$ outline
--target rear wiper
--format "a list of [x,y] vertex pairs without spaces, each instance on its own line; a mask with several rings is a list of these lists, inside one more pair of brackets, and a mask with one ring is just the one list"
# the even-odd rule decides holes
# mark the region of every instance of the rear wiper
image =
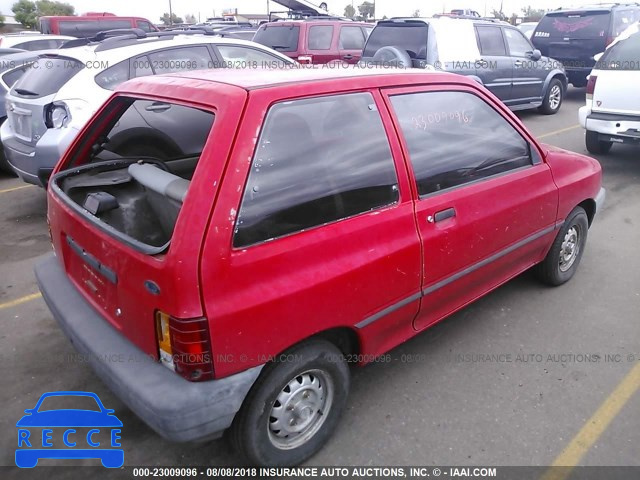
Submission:
[[39,94],[35,92],[28,90],[20,88],[14,88],[14,91],[20,95],[29,96],[38,96]]
[[277,50],[290,48],[288,47],[290,46],[275,45],[276,46],[271,46],[272,49]]

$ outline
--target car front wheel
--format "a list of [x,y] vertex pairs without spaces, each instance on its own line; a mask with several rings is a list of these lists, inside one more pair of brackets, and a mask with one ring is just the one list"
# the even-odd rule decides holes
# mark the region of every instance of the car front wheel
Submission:
[[611,149],[613,143],[609,141],[603,141],[599,140],[599,134],[596,132],[587,130],[585,139],[586,147],[589,152],[593,154],[604,154],[608,153]]
[[281,355],[277,360],[267,365],[261,376],[252,388],[235,420],[230,432],[230,440],[237,451],[252,464],[272,466],[287,466],[299,464],[313,455],[324,445],[335,429],[346,404],[349,387],[349,368],[340,350],[331,343],[323,340],[314,340],[303,343]]
[[587,214],[582,207],[576,207],[568,216],[552,245],[545,259],[535,267],[535,272],[541,281],[552,286],[558,286],[570,280],[576,272],[585,248],[589,226]]
[[559,110],[563,101],[564,94],[564,90],[562,82],[556,78],[551,80],[542,104],[540,108],[541,113],[548,115],[556,114]]

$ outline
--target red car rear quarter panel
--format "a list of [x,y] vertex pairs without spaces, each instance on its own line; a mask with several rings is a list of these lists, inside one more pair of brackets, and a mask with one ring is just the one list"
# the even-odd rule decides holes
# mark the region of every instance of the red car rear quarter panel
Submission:
[[586,200],[595,199],[602,185],[602,170],[598,161],[590,157],[547,145],[542,145],[548,152],[546,160],[551,169],[554,180],[559,189],[558,221],[564,220],[575,207]]
[[[137,81],[124,84],[115,95],[120,95],[178,103],[214,111],[215,115],[213,127],[201,156],[174,231],[171,244],[165,253],[153,256],[139,252],[99,228],[65,204],[59,196],[49,189],[48,216],[50,222],[54,249],[77,288],[90,303],[116,328],[146,353],[157,355],[154,313],[158,309],[180,318],[201,317],[203,312],[199,275],[200,259],[199,254],[219,183],[237,128],[238,123],[246,101],[247,93],[244,89],[198,80],[157,79],[150,76],[140,86]],[[108,298],[97,297],[88,292],[86,286],[77,280],[83,273],[79,269],[84,268],[67,243],[67,237],[71,237],[74,241],[104,264],[116,272],[119,281],[115,287],[103,281]],[[102,133],[90,122],[80,133],[57,167],[59,171],[76,154],[75,150],[85,140]],[[153,295],[144,286],[146,280],[151,280],[159,286],[161,294]],[[121,315],[115,315],[116,308],[122,311]]]

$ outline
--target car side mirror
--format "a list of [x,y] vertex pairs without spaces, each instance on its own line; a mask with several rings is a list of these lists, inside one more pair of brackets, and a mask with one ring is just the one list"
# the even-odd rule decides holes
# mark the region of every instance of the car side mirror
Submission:
[[541,51],[537,49],[534,49],[529,55],[529,56],[533,61],[537,61],[541,59],[542,57]]

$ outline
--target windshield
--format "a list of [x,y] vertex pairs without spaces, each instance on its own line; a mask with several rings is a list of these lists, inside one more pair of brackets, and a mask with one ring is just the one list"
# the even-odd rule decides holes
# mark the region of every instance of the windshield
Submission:
[[535,38],[562,38],[581,39],[604,38],[608,35],[611,13],[608,11],[587,11],[583,12],[560,12],[547,14],[540,22],[535,34]]
[[387,46],[391,46],[396,47],[402,50],[406,50],[411,58],[426,59],[428,27],[424,22],[408,22],[406,23],[400,23],[380,24],[375,27],[368,40],[362,57],[373,57],[380,48]]
[[282,25],[280,26],[268,25],[260,28],[256,33],[253,39],[256,42],[274,49],[281,52],[295,52],[298,48],[298,42],[300,27],[296,25]]

